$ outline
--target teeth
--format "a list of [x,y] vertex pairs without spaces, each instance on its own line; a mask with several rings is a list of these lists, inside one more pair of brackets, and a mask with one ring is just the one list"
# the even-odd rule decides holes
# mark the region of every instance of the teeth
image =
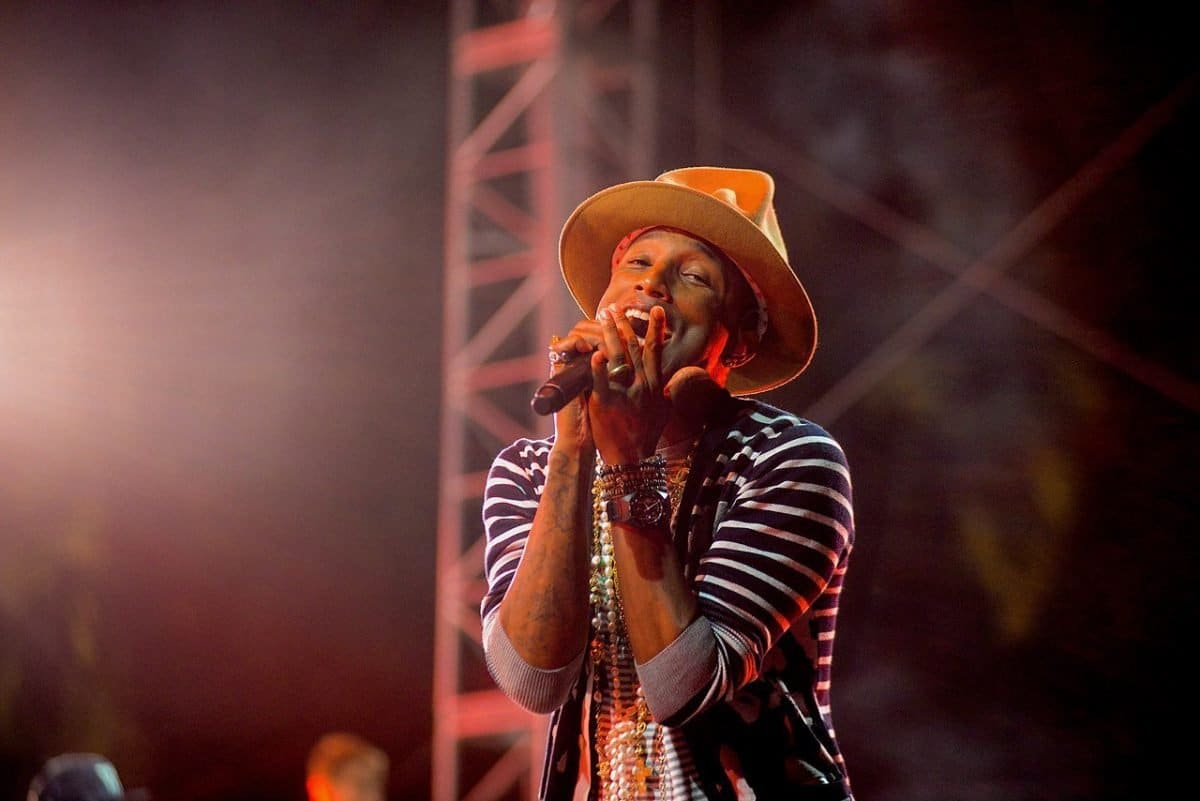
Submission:
[[[649,324],[650,318],[650,312],[635,308],[627,308],[625,311],[626,318],[630,320],[639,320]],[[671,338],[671,330],[664,325],[663,337],[665,341]],[[636,340],[640,346],[644,346],[645,342],[645,337],[636,335],[635,331]]]

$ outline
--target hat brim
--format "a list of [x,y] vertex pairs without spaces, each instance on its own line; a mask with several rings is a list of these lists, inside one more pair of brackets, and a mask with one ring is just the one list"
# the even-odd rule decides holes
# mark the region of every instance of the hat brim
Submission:
[[753,359],[730,372],[726,387],[735,396],[766,391],[791,381],[809,365],[817,344],[817,322],[808,294],[785,259],[753,221],[733,207],[705,192],[661,181],[640,180],[621,184],[597,192],[579,205],[564,224],[559,241],[560,264],[567,287],[583,312],[591,319],[610,280],[611,255],[622,238],[636,228],[664,226],[683,230],[717,247],[750,276],[764,296],[768,311],[768,325]]

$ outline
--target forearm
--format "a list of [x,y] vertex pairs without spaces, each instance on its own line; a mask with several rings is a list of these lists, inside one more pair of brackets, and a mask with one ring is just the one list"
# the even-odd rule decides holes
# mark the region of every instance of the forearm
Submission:
[[618,583],[625,623],[646,700],[655,720],[662,722],[670,719],[686,707],[694,707],[698,696],[703,698],[717,671],[716,643],[709,625],[701,616],[697,597],[686,581],[667,530],[627,528],[622,525],[614,525],[614,540],[618,569]]
[[665,526],[660,529],[645,529],[615,524],[613,530],[618,585],[626,629],[637,663],[646,663],[675,640],[698,615],[698,606],[695,594],[687,584],[676,552]]
[[518,655],[532,666],[544,669],[559,668],[574,659],[586,645],[588,635],[589,495],[591,463],[581,455],[554,450],[550,456],[547,478],[520,563],[500,607],[499,621]]
[[581,651],[572,661],[559,668],[542,669],[532,666],[516,651],[503,628],[498,622],[499,608],[495,614],[484,619],[482,633],[485,656],[488,668],[497,684],[508,697],[530,711],[540,714],[545,714],[553,711],[565,702],[577,678],[585,652]]
[[[742,450],[738,457],[750,462],[724,467],[745,477],[745,482],[723,484],[722,491],[693,512],[692,525],[721,509],[687,597],[696,604],[694,616],[687,618],[687,605],[672,607],[676,626],[660,627],[655,640],[634,642],[639,677],[655,719],[676,726],[717,703],[758,675],[763,659],[793,621],[799,620],[819,599],[853,543],[853,522],[848,471],[838,446],[824,431],[807,424]],[[633,609],[652,609],[643,595],[634,608],[635,577],[647,573],[632,559],[619,563],[622,596],[631,638],[646,617],[629,615]],[[666,545],[659,562],[642,562],[665,571],[658,581],[665,587],[670,576],[678,574],[673,545]],[[638,531],[624,532],[619,525],[613,534],[634,544]],[[667,541],[642,533],[643,550]],[[663,621],[666,612],[661,608],[651,620]],[[679,635],[666,642],[675,629]]]

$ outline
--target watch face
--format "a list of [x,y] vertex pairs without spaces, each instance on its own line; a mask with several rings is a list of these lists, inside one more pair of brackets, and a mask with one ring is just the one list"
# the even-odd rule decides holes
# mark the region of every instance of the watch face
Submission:
[[666,518],[666,498],[654,491],[644,491],[636,494],[630,499],[630,520],[636,524],[648,527],[657,526]]
[[631,494],[606,501],[606,514],[612,523],[631,523],[636,526],[649,528],[659,526],[669,518],[669,502],[667,492],[644,489]]
[[663,522],[667,517],[667,498],[666,493],[657,493],[652,489],[644,489],[626,497],[629,501],[629,522],[633,524],[651,528]]

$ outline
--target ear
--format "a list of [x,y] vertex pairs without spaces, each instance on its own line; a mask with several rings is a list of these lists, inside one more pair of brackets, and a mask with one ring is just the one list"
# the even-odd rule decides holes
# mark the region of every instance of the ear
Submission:
[[747,308],[740,316],[737,323],[728,340],[722,354],[721,364],[733,370],[747,363],[756,353],[759,345],[758,324],[758,318],[759,312],[757,308]]

